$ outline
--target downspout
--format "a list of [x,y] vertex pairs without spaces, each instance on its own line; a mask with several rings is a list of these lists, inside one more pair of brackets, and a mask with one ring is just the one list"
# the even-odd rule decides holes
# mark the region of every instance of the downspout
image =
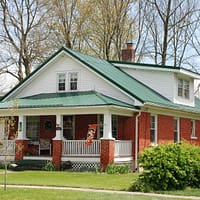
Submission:
[[141,114],[141,112],[140,110],[136,116],[136,120],[135,133],[135,171],[138,172],[139,172],[138,163],[138,134],[139,120],[138,120]]

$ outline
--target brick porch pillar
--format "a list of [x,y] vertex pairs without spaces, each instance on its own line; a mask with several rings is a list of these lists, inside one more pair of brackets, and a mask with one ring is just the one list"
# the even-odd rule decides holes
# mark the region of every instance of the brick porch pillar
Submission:
[[18,117],[18,134],[17,138],[15,142],[15,159],[16,161],[21,160],[22,160],[25,155],[26,151],[28,148],[28,139],[26,137],[26,116],[20,115]]
[[115,140],[109,139],[101,139],[101,150],[100,161],[100,165],[103,170],[105,170],[108,164],[114,163],[114,144]]
[[14,149],[16,149],[15,152],[15,161],[22,160],[25,154],[26,150],[28,147],[28,140],[16,140],[15,143],[16,148]]
[[113,163],[114,163],[114,150],[115,138],[112,137],[112,116],[110,112],[109,111],[105,113],[104,114],[104,120],[103,137],[101,139],[101,147],[100,164],[102,169],[105,170],[108,164]]
[[62,125],[63,120],[63,116],[61,115],[56,115],[56,135],[54,139],[52,140],[53,144],[53,152],[52,154],[53,158],[52,160],[58,170],[61,168],[61,164],[62,152],[62,140],[63,136],[62,138],[63,133],[62,131],[63,123]]
[[52,160],[54,164],[55,164],[57,169],[59,170],[61,168],[61,164],[62,150],[62,140],[53,140],[53,160]]

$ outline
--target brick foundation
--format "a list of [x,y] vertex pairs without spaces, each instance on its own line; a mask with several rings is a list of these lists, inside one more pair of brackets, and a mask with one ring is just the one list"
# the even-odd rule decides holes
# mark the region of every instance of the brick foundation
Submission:
[[61,168],[61,164],[62,150],[62,141],[60,140],[53,140],[53,163],[57,166],[55,167],[59,170]]
[[114,140],[104,139],[102,139],[101,142],[101,149],[100,164],[101,168],[105,170],[108,164],[113,163],[114,163]]

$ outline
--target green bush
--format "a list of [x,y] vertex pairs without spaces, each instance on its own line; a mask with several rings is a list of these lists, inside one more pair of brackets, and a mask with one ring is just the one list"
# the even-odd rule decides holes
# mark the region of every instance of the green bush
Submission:
[[126,164],[127,165],[119,165],[113,164],[109,164],[106,169],[106,171],[105,169],[106,173],[110,174],[114,174],[118,173],[121,174],[125,174],[129,172],[130,170],[130,165]]
[[139,155],[139,160],[140,167],[142,167],[144,171],[139,176],[137,180],[131,185],[131,190],[138,191],[163,190],[184,189],[186,186],[200,188],[200,148],[194,145],[183,142],[178,144],[168,144],[158,145],[157,147],[153,147],[145,149],[143,153]]
[[61,163],[61,170],[64,171],[71,170],[72,169],[72,165],[71,161],[65,161]]
[[45,166],[44,166],[43,170],[48,171],[56,171],[56,167],[54,163],[50,161],[47,161]]

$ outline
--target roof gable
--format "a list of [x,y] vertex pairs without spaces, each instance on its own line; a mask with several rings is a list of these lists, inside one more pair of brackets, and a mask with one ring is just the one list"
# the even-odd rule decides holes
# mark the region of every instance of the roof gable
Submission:
[[142,103],[148,102],[152,102],[162,104],[166,104],[170,101],[161,95],[142,83],[127,74],[111,63],[105,60],[88,55],[79,52],[66,48],[62,47],[46,61],[35,70],[27,77],[20,83],[4,96],[2,100],[6,100],[13,92],[17,91],[19,87],[23,84],[26,84],[26,80],[27,81],[32,77],[42,68],[48,64],[52,60],[56,57],[59,56],[61,52],[63,52],[67,54],[73,58],[77,60],[99,75],[105,78],[106,80],[114,85],[122,91],[132,97],[136,99]]

